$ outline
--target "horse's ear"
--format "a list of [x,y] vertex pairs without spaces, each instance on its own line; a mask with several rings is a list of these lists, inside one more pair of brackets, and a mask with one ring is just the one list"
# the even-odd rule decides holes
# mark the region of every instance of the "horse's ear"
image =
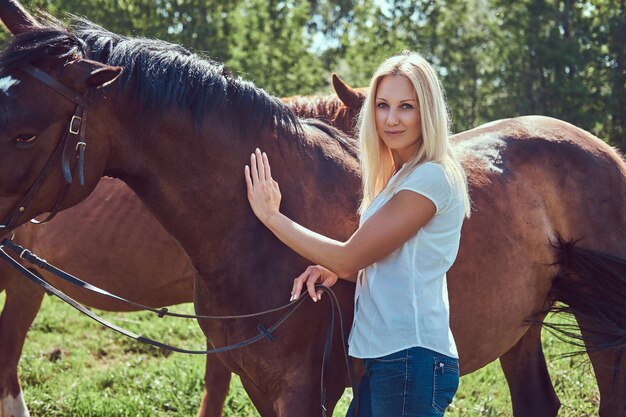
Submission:
[[351,108],[360,109],[362,104],[363,98],[359,93],[343,81],[337,74],[333,73],[332,76],[332,80],[333,88],[338,97],[347,107]]
[[29,14],[17,0],[0,0],[0,19],[11,33],[15,35],[28,31],[39,26],[38,22]]
[[115,82],[119,77],[123,71],[123,68],[117,67],[108,66],[107,68],[101,68],[97,69],[91,73],[88,82],[88,86],[98,88],[105,87]]
[[86,89],[86,90],[105,87],[115,82],[119,77],[123,71],[122,67],[111,66],[94,61],[83,59],[74,62],[72,65],[78,69],[78,76],[73,76],[74,83],[78,83],[77,87],[80,89]]

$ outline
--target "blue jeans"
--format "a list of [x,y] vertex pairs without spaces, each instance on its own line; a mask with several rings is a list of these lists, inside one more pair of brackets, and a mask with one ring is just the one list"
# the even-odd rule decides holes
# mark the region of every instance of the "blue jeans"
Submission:
[[[446,408],[451,402],[458,388],[459,382],[459,369],[458,360],[421,347],[414,347],[375,359],[364,359],[365,372],[358,386],[358,417],[442,417]],[[346,417],[354,417],[356,397],[350,405]]]

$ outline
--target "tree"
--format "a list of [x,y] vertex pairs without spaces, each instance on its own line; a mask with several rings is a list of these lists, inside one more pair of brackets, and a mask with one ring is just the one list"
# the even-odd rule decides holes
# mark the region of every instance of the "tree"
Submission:
[[[407,49],[419,52],[436,67],[445,86],[455,131],[461,131],[492,120],[526,114],[544,114],[571,122],[619,146],[626,147],[626,0],[385,0],[234,0],[226,2],[219,0],[23,0],[29,10],[42,10],[63,18],[68,13],[80,14],[116,33],[157,38],[180,44],[224,62],[237,72],[276,95],[312,94],[327,89],[329,72],[337,72],[352,85],[364,86],[378,64],[391,55]],[[0,40],[8,36],[0,30]]]
[[239,28],[231,37],[231,57],[226,63],[273,94],[284,96],[300,94],[312,94],[328,84],[328,79],[323,70],[320,59],[310,51],[311,40],[306,34],[306,26],[309,21],[310,4],[306,1],[293,1],[288,3],[276,0],[247,0],[231,16],[231,26]]

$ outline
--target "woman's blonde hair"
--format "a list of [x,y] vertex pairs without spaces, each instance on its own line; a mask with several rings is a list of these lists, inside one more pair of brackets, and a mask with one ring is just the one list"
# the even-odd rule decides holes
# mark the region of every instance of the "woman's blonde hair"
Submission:
[[[377,89],[382,78],[389,75],[396,76],[403,76],[409,79],[413,85],[419,108],[422,130],[422,142],[413,158],[408,162],[402,172],[393,181],[397,183],[423,162],[436,162],[442,166],[449,181],[459,190],[465,201],[465,213],[469,218],[470,208],[466,176],[458,160],[452,152],[449,142],[449,117],[443,89],[434,69],[420,54],[406,51],[401,54],[385,60],[373,74],[369,92],[359,115],[358,126],[363,187],[363,198],[358,212],[363,213],[375,198],[388,184],[396,169],[391,151],[378,136],[375,118],[375,109]],[[394,188],[389,186],[389,193]]]

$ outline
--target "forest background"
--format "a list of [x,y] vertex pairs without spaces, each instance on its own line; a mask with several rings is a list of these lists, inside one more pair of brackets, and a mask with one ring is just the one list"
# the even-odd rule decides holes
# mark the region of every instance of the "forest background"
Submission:
[[[420,52],[437,67],[445,87],[453,120],[453,131],[459,132],[493,120],[528,114],[538,114],[556,117],[588,130],[613,145],[626,150],[626,0],[444,0],[430,1],[408,0],[109,0],[22,0],[29,11],[42,10],[67,20],[67,12],[82,16],[112,31],[127,35],[157,38],[180,44],[196,52],[225,63],[240,75],[276,96],[326,94],[330,92],[329,73],[336,72],[352,86],[365,86],[377,64],[390,55],[406,49]],[[9,36],[1,28],[0,39]]]

